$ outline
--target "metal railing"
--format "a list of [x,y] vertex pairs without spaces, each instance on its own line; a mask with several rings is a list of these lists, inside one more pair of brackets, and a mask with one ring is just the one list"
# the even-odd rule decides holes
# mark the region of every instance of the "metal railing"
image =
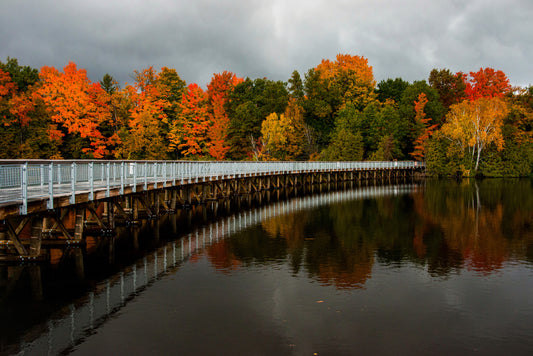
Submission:
[[423,167],[423,163],[411,161],[359,162],[284,162],[212,161],[75,161],[57,160],[35,161],[9,160],[0,162],[0,204],[20,204],[20,214],[27,214],[28,201],[35,199],[46,199],[48,209],[54,208],[54,197],[69,196],[71,203],[75,202],[76,194],[87,193],[92,201],[96,191],[105,191],[105,196],[109,197],[111,189],[119,189],[122,195],[126,187],[130,187],[134,193],[140,185],[143,191],[158,185],[168,186],[202,180],[215,180],[224,177],[239,177],[252,174],[257,175],[316,172],[362,170],[414,169]]

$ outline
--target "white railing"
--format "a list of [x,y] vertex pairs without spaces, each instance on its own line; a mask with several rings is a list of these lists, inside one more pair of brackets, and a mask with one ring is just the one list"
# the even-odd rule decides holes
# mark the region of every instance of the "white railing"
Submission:
[[225,178],[237,178],[249,175],[259,175],[332,171],[410,169],[422,168],[424,163],[411,161],[359,162],[311,162],[305,161],[291,162],[210,161],[72,161],[58,160],[36,161],[6,160],[0,162],[0,204],[20,204],[20,214],[27,214],[28,201],[35,199],[46,199],[48,209],[54,208],[54,197],[69,196],[71,203],[75,203],[75,195],[88,192],[89,200],[93,200],[96,191],[105,191],[105,196],[109,197],[111,189],[119,189],[122,195],[126,187],[130,187],[134,193],[140,185],[142,190],[147,190],[160,184],[164,186]]

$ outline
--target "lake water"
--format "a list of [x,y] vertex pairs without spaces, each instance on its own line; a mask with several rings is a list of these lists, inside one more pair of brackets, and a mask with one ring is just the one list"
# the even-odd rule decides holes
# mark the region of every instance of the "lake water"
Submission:
[[104,354],[144,355],[153,354],[204,355],[386,355],[441,354],[518,355],[533,354],[533,181],[527,180],[438,181],[371,186],[324,188],[321,192],[277,192],[255,196],[186,211],[145,222],[139,227],[123,227],[116,237],[89,237],[86,248],[51,251],[51,265],[0,266],[0,353],[32,355],[61,354],[87,355]]

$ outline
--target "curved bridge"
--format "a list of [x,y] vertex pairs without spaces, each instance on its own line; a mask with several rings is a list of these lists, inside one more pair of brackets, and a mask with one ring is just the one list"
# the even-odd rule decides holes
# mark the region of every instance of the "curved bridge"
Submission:
[[7,160],[0,163],[0,259],[34,259],[40,257],[43,235],[58,236],[44,241],[49,244],[69,244],[82,242],[84,227],[93,224],[104,231],[112,231],[115,227],[117,220],[138,221],[141,214],[156,218],[162,210],[169,211],[243,194],[267,190],[340,182],[373,179],[382,180],[411,177],[413,173],[424,168],[423,163],[410,161],[364,162],[240,162],[220,161],[204,162],[182,161],[97,161],[35,160],[31,161]]

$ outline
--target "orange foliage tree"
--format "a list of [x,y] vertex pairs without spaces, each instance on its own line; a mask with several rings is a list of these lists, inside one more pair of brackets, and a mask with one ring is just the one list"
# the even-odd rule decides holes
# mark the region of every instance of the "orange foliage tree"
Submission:
[[433,119],[426,117],[426,113],[424,111],[425,105],[427,104],[428,100],[424,93],[420,93],[417,100],[415,102],[415,124],[419,133],[417,137],[414,142],[414,151],[409,154],[417,161],[423,161],[425,154],[425,143],[430,137],[437,126],[436,124],[430,125],[429,126],[429,122]]
[[176,121],[172,123],[169,135],[170,143],[171,148],[177,147],[181,154],[186,157],[193,158],[206,158],[209,154],[210,144],[208,138],[208,131],[210,124],[210,118],[207,106],[207,94],[197,84],[193,83],[187,87],[187,91],[183,96],[180,106],[181,110],[180,116]]
[[335,61],[323,60],[315,69],[319,74],[321,79],[325,81],[330,89],[339,90],[343,104],[351,103],[357,107],[363,108],[376,98],[374,91],[376,84],[373,74],[372,67],[368,65],[368,59],[361,56],[345,54],[338,54]]
[[208,132],[208,137],[210,144],[209,153],[214,159],[219,160],[225,159],[226,153],[230,147],[227,141],[228,128],[230,120],[224,107],[228,100],[228,96],[237,84],[243,82],[243,78],[239,78],[233,73],[226,71],[219,74],[214,74],[210,82],[207,87],[207,92],[209,103],[209,109],[211,116],[211,125]]
[[122,129],[123,145],[118,149],[116,154],[117,158],[138,159],[166,159],[168,149],[162,133],[162,125],[167,122],[167,117],[164,111],[169,102],[162,98],[159,90],[156,85],[158,76],[151,66],[141,72],[135,71],[135,76],[136,80],[134,84],[126,86],[124,94],[130,102],[131,108],[129,109],[130,115],[128,122],[128,127]]
[[11,77],[8,72],[6,72],[1,69],[0,70],[0,98],[6,97],[7,96],[13,92],[16,88],[16,84],[12,81]]
[[44,101],[50,114],[53,124],[49,130],[51,140],[61,141],[65,133],[78,135],[89,142],[89,147],[82,147],[83,152],[95,158],[101,158],[110,154],[109,147],[115,144],[118,139],[116,134],[106,138],[100,131],[100,124],[109,121],[111,117],[109,108],[107,106],[105,97],[107,93],[102,89],[99,83],[91,83],[84,69],[77,69],[76,63],[70,62],[64,68],[62,73],[52,67],[43,67],[39,74],[41,81],[35,94]]

